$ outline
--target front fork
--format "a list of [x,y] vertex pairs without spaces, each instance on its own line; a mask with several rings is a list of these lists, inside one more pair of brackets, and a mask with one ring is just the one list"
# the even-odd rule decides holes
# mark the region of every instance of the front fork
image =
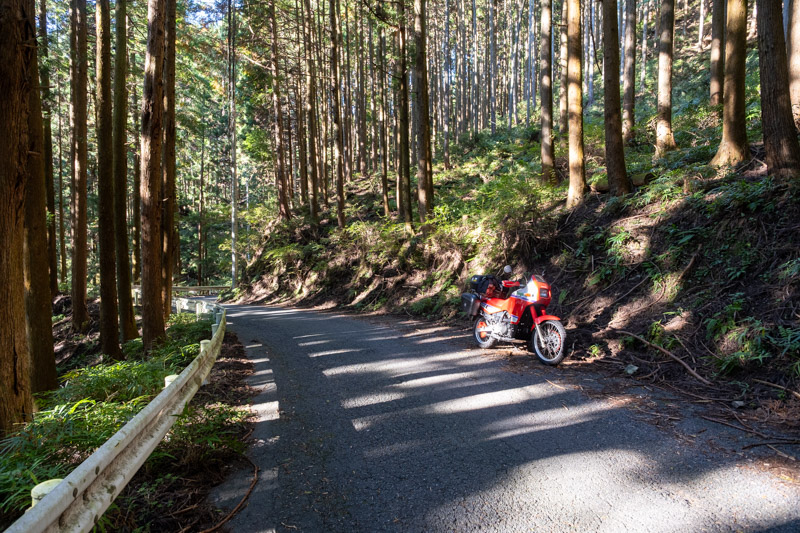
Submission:
[[536,333],[537,334],[538,334],[540,345],[542,349],[545,349],[544,338],[543,333],[538,322],[534,322]]

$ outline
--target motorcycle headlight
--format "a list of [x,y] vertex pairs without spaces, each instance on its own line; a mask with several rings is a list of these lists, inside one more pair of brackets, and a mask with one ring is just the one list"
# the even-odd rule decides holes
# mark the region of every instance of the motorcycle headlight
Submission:
[[539,297],[544,299],[549,297],[549,293],[548,289],[543,288],[539,290]]

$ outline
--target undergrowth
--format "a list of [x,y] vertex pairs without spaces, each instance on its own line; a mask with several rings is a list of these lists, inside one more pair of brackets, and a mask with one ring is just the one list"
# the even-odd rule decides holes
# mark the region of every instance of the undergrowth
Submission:
[[[570,211],[564,208],[567,144],[565,136],[555,135],[557,185],[540,184],[540,149],[535,128],[509,127],[501,117],[495,136],[486,131],[461,135],[451,154],[451,169],[437,161],[434,172],[436,206],[432,217],[410,234],[392,217],[382,216],[378,176],[357,176],[347,184],[348,226],[338,230],[333,211],[326,211],[318,227],[306,216],[270,225],[247,269],[248,283],[238,293],[245,301],[278,300],[347,306],[360,311],[400,312],[432,318],[456,318],[460,294],[471,274],[497,272],[508,262],[518,275],[525,271],[546,275],[557,296],[550,309],[567,323],[575,358],[615,353],[631,345],[613,348],[608,330],[628,328],[648,337],[654,344],[690,355],[704,374],[717,379],[743,379],[753,375],[795,388],[800,381],[800,259],[798,255],[800,200],[797,184],[772,179],[755,163],[735,170],[709,167],[721,137],[720,108],[708,105],[708,52],[683,46],[676,57],[673,125],[678,148],[661,159],[654,159],[655,81],[650,75],[636,102],[636,140],[626,148],[626,164],[636,186],[633,193],[617,199],[599,194],[606,179],[601,87],[596,86],[595,101],[584,113],[587,179],[595,188],[582,206]],[[759,158],[761,133],[760,96],[755,42],[748,44],[747,127],[754,154]],[[655,73],[655,57],[646,67]]]
[[[105,362],[83,368],[60,368],[60,385],[57,390],[37,396],[38,411],[32,421],[0,442],[0,526],[7,525],[30,504],[30,491],[33,486],[48,479],[64,477],[132,418],[162,390],[166,375],[178,373],[199,354],[200,340],[210,338],[211,320],[199,320],[192,314],[173,314],[170,318],[166,340],[145,356],[140,339],[129,342],[123,346],[125,360]],[[242,446],[229,436],[232,427],[242,422],[245,414],[228,405],[187,407],[171,431],[169,439],[160,445],[147,462],[152,465],[162,464],[167,458],[189,461],[198,455],[208,454],[216,447],[225,446],[238,449]]]

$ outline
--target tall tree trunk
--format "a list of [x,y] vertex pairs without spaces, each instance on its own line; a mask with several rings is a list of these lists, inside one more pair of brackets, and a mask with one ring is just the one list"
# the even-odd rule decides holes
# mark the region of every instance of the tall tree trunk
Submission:
[[398,4],[399,29],[396,34],[398,59],[396,65],[395,80],[397,84],[397,101],[398,161],[398,208],[401,220],[405,223],[407,229],[411,231],[412,213],[410,176],[409,127],[408,94],[408,80],[406,58],[406,29],[404,0]]
[[40,0],[39,23],[39,48],[41,60],[39,66],[40,70],[42,93],[41,105],[43,110],[44,140],[43,150],[44,166],[44,175],[48,216],[47,221],[47,246],[49,270],[49,285],[52,298],[58,294],[58,261],[56,233],[55,195],[51,119],[51,111],[52,99],[50,85],[50,71],[47,59],[48,55],[47,20],[46,0]]
[[[451,66],[450,43],[450,11],[449,0],[446,0],[444,10],[445,21],[444,50],[444,57],[443,88],[442,111],[444,116],[443,125],[443,163],[446,169],[450,169],[450,150],[449,146],[450,126],[450,103],[451,99],[450,78]],[[463,90],[458,94],[463,95]],[[463,108],[458,111],[463,113]]]
[[58,128],[59,166],[59,230],[60,282],[66,285],[67,275],[67,262],[65,228],[64,183],[63,176],[63,142],[62,127],[61,98],[62,94],[61,83],[61,77],[57,68],[56,71],[56,77],[58,98],[57,105]]
[[541,145],[542,174],[541,178],[543,183],[551,183],[554,178],[554,151],[552,135],[553,124],[552,77],[552,14],[551,10],[552,0],[541,0],[541,45],[540,49],[541,59]]
[[472,82],[472,97],[473,133],[477,134],[479,127],[480,104],[479,77],[480,75],[478,61],[478,44],[477,21],[477,17],[476,0],[472,0],[472,67],[473,71]]
[[205,156],[206,134],[205,123],[201,128],[201,153],[200,168],[199,189],[198,193],[199,199],[197,233],[198,238],[197,257],[197,285],[202,287],[204,278],[204,264],[205,260],[203,250],[205,226],[204,220],[205,212],[204,198],[205,178]]
[[310,0],[303,0],[305,8],[305,19],[304,34],[306,46],[306,53],[305,57],[306,65],[306,82],[305,86],[306,92],[305,104],[306,122],[308,126],[308,135],[309,139],[308,150],[308,155],[310,170],[310,194],[311,216],[315,224],[318,219],[319,203],[319,182],[320,178],[317,147],[318,137],[316,110],[316,71],[313,56],[313,25]]
[[110,4],[108,0],[97,0],[96,11],[97,46],[96,53],[96,112],[98,211],[98,225],[100,284],[100,342],[103,353],[116,360],[122,357],[118,337],[119,324],[118,319],[116,273],[116,261],[114,221],[114,193],[112,139],[111,60]]
[[789,14],[787,38],[789,87],[792,112],[796,126],[800,129],[800,0],[793,0]]
[[564,0],[568,3],[567,18],[567,56],[569,135],[569,187],[566,207],[571,208],[583,203],[586,188],[584,150],[583,125],[582,77],[581,32],[581,9],[580,0]]
[[700,6],[698,22],[698,37],[697,48],[702,51],[704,42],[705,22],[705,10],[706,0],[699,0]]
[[30,421],[33,409],[29,377],[30,363],[26,334],[26,320],[20,309],[24,307],[23,246],[24,198],[27,177],[26,164],[28,157],[28,120],[31,77],[36,75],[35,69],[31,73],[29,56],[33,50],[23,44],[33,38],[28,22],[22,15],[26,3],[21,0],[7,0],[0,12],[0,95],[0,124],[4,125],[0,131],[0,247],[3,251],[0,261],[0,322],[0,423],[0,435],[5,436],[13,430],[15,424]]
[[[620,110],[619,55],[617,28],[617,0],[603,0],[603,27],[605,44],[604,49],[604,100],[605,138],[605,155],[607,175],[610,192],[613,196],[619,196],[631,192],[631,184],[628,178],[626,169]],[[626,60],[632,60],[635,53],[629,50]],[[629,17],[627,23],[629,29],[635,27]],[[629,7],[633,4],[632,0],[628,0]],[[629,16],[631,8],[626,11]],[[631,72],[631,81],[633,76]]]
[[388,135],[387,118],[386,77],[387,76],[386,65],[386,47],[385,38],[382,25],[379,28],[379,64],[378,68],[380,79],[379,85],[380,97],[380,111],[379,115],[380,125],[381,172],[382,194],[382,199],[384,216],[388,218],[391,213],[389,202],[388,167]]
[[163,109],[162,174],[162,198],[161,243],[163,256],[161,268],[162,284],[162,302],[165,321],[170,317],[172,305],[172,287],[178,247],[175,213],[177,209],[176,168],[176,159],[175,138],[176,130],[175,107],[175,96],[176,28],[176,0],[166,0],[164,75]]
[[645,81],[646,83],[647,65],[648,33],[649,11],[650,0],[645,0],[644,5],[644,13],[642,21],[642,37],[641,46],[642,50],[641,57],[640,82],[640,90],[643,94],[646,90]]
[[[239,184],[237,162],[236,100],[236,17],[235,4],[232,0],[228,0],[228,93],[228,133],[230,141],[231,206],[231,289],[235,288],[237,283],[239,271],[238,266],[238,220]],[[286,196],[285,180],[281,189],[283,196],[280,203],[281,209],[286,209],[282,213],[288,219],[288,200]],[[270,4],[272,10],[273,32],[275,23],[274,5]],[[282,150],[279,156],[283,157]],[[277,76],[277,64],[275,70]],[[276,46],[275,41],[272,46]]]
[[496,116],[495,101],[497,97],[496,93],[497,79],[497,74],[496,67],[497,63],[496,56],[496,19],[495,15],[496,9],[496,0],[488,0],[489,10],[489,18],[490,36],[489,40],[490,54],[489,64],[487,74],[488,78],[488,89],[489,87],[488,101],[490,109],[490,121],[492,136],[496,131]]
[[340,88],[338,46],[338,33],[337,6],[338,0],[330,0],[331,48],[331,58],[332,80],[331,84],[332,96],[331,100],[333,120],[334,152],[334,159],[337,195],[337,220],[339,228],[345,228],[345,216],[344,211],[345,207],[343,186],[344,182],[344,141],[340,108]]
[[675,18],[674,7],[675,0],[662,0],[659,27],[660,34],[659,39],[657,114],[656,149],[656,157],[662,157],[669,151],[676,149],[672,128],[672,81],[674,25]]
[[559,129],[562,134],[567,133],[569,126],[569,122],[567,114],[568,73],[568,56],[567,19],[569,0],[562,0],[562,13],[560,21],[560,53],[559,57],[560,67],[560,84],[559,107]]
[[[56,370],[52,330],[52,304],[48,266],[48,231],[46,213],[46,196],[43,123],[39,81],[37,49],[33,46],[26,55],[28,60],[26,73],[29,77],[30,91],[28,102],[28,134],[27,181],[25,185],[24,246],[24,271],[26,330],[31,363],[30,370],[31,392],[36,393],[57,388]],[[25,12],[30,29],[35,27],[35,8],[33,0],[26,0]]]
[[762,123],[768,172],[782,178],[797,178],[800,174],[800,147],[798,143],[797,132],[791,116],[791,102],[789,94],[789,83],[785,53],[786,49],[784,38],[780,3],[769,0],[757,0],[759,58],[761,85]]
[[432,160],[427,66],[426,43],[426,7],[425,0],[414,0],[415,26],[415,47],[416,57],[415,74],[416,103],[417,120],[419,129],[419,139],[417,169],[419,212],[420,222],[424,223],[428,216],[432,215],[433,205]]
[[163,118],[163,78],[166,5],[162,0],[148,0],[148,31],[142,111],[141,168],[140,190],[141,202],[141,242],[142,335],[144,348],[148,350],[165,335],[165,329],[161,285],[162,278],[161,207],[161,153]]
[[723,103],[723,86],[725,63],[725,47],[726,0],[709,0],[713,3],[712,16],[711,46],[710,81],[710,105],[715,106]]
[[113,154],[114,220],[116,259],[117,288],[119,307],[120,336],[124,342],[138,337],[138,333],[131,294],[131,276],[128,245],[127,216],[127,153],[126,149],[127,137],[127,62],[128,58],[127,45],[127,0],[116,0],[115,27],[116,44],[115,51],[113,122],[112,150]]
[[[636,8],[634,0],[627,0],[626,5],[626,21],[624,41],[625,59],[623,81],[623,90],[622,133],[624,143],[628,143],[634,138],[635,134],[634,126],[635,122],[635,73],[636,39],[635,31],[636,27]],[[606,47],[610,44],[607,33],[605,39]],[[605,11],[604,13],[604,27],[605,25]],[[604,81],[606,75],[604,72]]]
[[70,76],[71,80],[72,178],[72,208],[71,213],[72,239],[72,322],[75,330],[83,332],[88,329],[89,319],[86,296],[88,274],[87,265],[87,163],[88,159],[87,134],[87,37],[86,0],[71,0],[70,14],[71,26],[70,56],[71,60]]
[[710,165],[719,166],[736,165],[750,158],[746,129],[745,100],[745,82],[747,15],[747,0],[727,0],[725,63],[722,140],[716,154],[712,160]]
[[[132,255],[132,281],[135,283],[141,281],[141,151],[134,146],[133,151],[133,161],[134,161],[132,194],[131,205],[132,203],[131,213],[133,229],[133,233],[131,237]],[[131,107],[133,116],[134,132],[141,132],[140,123],[141,109],[136,88],[138,84],[133,84],[132,103]],[[130,64],[132,68],[135,66],[135,53],[130,54]]]

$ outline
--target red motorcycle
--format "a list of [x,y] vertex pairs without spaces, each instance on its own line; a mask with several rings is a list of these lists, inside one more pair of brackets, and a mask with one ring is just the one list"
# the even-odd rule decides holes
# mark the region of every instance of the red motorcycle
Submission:
[[[491,348],[499,342],[527,341],[529,350],[535,353],[541,362],[548,365],[556,365],[564,359],[566,332],[559,318],[545,313],[552,297],[550,285],[537,275],[524,282],[501,280],[492,275],[475,275],[470,280],[470,292],[461,294],[461,310],[474,320],[473,335],[476,342],[481,348]],[[506,266],[503,271],[509,275],[512,271],[510,266]]]

